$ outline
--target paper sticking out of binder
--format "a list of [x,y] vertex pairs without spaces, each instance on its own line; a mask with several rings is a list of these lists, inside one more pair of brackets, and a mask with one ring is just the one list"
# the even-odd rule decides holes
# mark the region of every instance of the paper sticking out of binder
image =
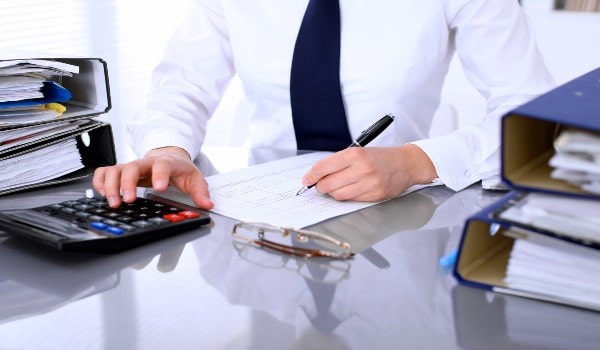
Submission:
[[600,67],[571,81],[513,110],[502,118],[501,163],[503,180],[512,189],[526,191],[541,191],[559,194],[600,199],[600,192],[597,187],[597,176],[600,166],[598,151],[600,139]]
[[9,126],[27,124],[59,118],[65,110],[64,106],[58,107],[57,103],[69,101],[72,96],[69,90],[60,85],[61,77],[71,77],[79,72],[79,67],[75,65],[46,59],[25,60],[21,59],[0,61],[0,125]]
[[[454,274],[462,284],[504,293],[581,307],[600,311],[600,271],[597,267],[600,263],[600,231],[597,217],[587,217],[587,211],[600,210],[600,202],[535,193],[511,192],[496,203],[469,218],[466,223],[461,241]],[[565,200],[584,202],[568,209],[560,206],[566,204]],[[500,227],[496,234],[490,235],[490,228],[493,224]],[[578,207],[582,209],[580,213],[574,214]]]
[[0,195],[73,180],[92,175],[96,167],[116,164],[116,158],[111,125],[93,119],[111,109],[107,63],[99,58],[43,57],[31,57],[26,54],[0,52]]
[[551,173],[551,178],[565,180],[572,185],[580,188],[584,191],[600,195],[600,135],[588,131],[573,129],[567,129],[562,131],[554,143],[555,154],[549,159],[549,165],[554,169]]

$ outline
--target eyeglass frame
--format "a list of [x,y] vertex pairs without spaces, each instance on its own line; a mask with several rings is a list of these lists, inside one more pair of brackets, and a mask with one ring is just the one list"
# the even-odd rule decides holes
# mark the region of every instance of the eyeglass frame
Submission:
[[[258,222],[239,222],[234,225],[232,232],[232,236],[260,247],[269,249],[283,253],[305,258],[312,258],[319,257],[339,259],[346,259],[350,258],[354,255],[351,251],[351,243],[339,240],[333,237],[314,231],[284,227]],[[309,238],[321,240],[332,244],[344,250],[340,253],[324,250],[314,249],[299,247],[295,247],[275,242],[264,237],[265,230],[260,230],[260,226],[269,228],[279,232],[283,238],[295,234],[297,236],[291,236],[300,242],[304,242]],[[244,225],[253,226],[258,229],[256,233],[258,237],[257,239],[238,234],[237,229]]]
[[[348,279],[350,274],[350,263],[345,259],[338,259],[325,261],[318,259],[309,259],[289,254],[281,254],[277,251],[270,249],[263,249],[255,244],[244,240],[235,240],[231,243],[241,259],[261,267],[272,269],[283,269],[287,271],[295,272],[304,278],[316,282],[328,284],[336,284],[342,280]],[[268,264],[263,264],[249,258],[244,253],[247,249],[255,249],[260,250],[266,254],[275,254],[282,259],[281,263],[276,266]],[[326,279],[316,278],[310,274],[302,273],[304,267],[308,267],[308,264],[316,264],[317,267],[324,270],[338,273],[340,277],[333,279]],[[344,266],[330,265],[333,261],[344,264]],[[289,265],[290,261],[296,262],[297,266],[293,267]]]

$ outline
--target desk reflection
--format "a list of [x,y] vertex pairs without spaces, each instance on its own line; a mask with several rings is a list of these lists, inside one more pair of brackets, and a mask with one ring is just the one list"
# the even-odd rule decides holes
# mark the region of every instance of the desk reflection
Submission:
[[0,310],[0,323],[49,312],[62,307],[72,302],[114,289],[120,285],[122,272],[128,268],[141,269],[158,256],[156,270],[163,272],[169,272],[175,269],[186,242],[202,236],[208,232],[208,227],[200,232],[179,235],[159,244],[150,244],[125,253],[111,255],[79,254],[74,253],[66,254],[11,238],[0,237]]
[[[221,348],[263,349],[303,349],[307,348],[354,349],[369,347],[380,349],[412,348],[429,349],[467,347],[479,325],[468,324],[470,331],[454,329],[465,324],[456,317],[456,301],[451,293],[456,286],[455,278],[438,266],[438,259],[456,247],[461,234],[464,218],[495,200],[497,196],[474,186],[457,193],[442,187],[432,187],[315,225],[309,228],[351,240],[356,256],[349,260],[315,260],[276,255],[251,247],[235,246],[231,234],[235,220],[212,214],[213,223],[208,227],[116,255],[84,256],[54,252],[23,242],[0,237],[0,323],[4,323],[4,334],[18,334],[11,344],[17,344],[26,332],[19,327],[23,324],[45,324],[35,332],[50,330],[58,335],[55,345],[69,344],[74,326],[89,327],[89,306],[101,305],[101,316],[90,322],[103,329],[88,338],[88,343],[106,348],[146,348],[168,343],[173,348],[199,348],[206,344],[227,344]],[[78,198],[89,185],[89,180],[77,184],[26,193],[0,200],[1,208],[22,207],[31,202],[39,203]],[[221,164],[231,161],[226,151],[197,159],[204,175],[233,169]],[[249,164],[280,158],[283,154],[266,152],[250,153]],[[221,303],[210,314],[204,306],[209,293],[217,294]],[[59,326],[54,326],[54,316],[33,317],[62,307]],[[210,327],[219,324],[231,326],[222,332]],[[8,322],[29,317],[33,322]],[[171,273],[163,279],[155,270]],[[480,305],[475,302],[464,307],[468,310]],[[172,324],[162,323],[166,317]]]
[[[457,193],[439,187],[421,191],[310,227],[311,229],[349,239],[358,255],[349,261],[345,277],[336,279],[325,278],[332,271],[340,271],[336,261],[279,256],[284,263],[277,268],[265,266],[244,256],[231,238],[231,231],[236,221],[220,216],[213,216],[217,230],[203,239],[192,242],[202,277],[223,294],[231,304],[248,306],[254,312],[256,321],[252,326],[256,343],[249,348],[302,348],[306,346],[350,349],[367,347],[392,348],[391,344],[412,342],[420,348],[452,347],[447,339],[455,339],[450,292],[455,283],[454,278],[438,266],[437,260],[448,251],[455,248],[462,229],[464,212],[472,213],[490,201],[477,186]],[[279,329],[274,334],[270,329]]]
[[568,306],[514,296],[490,292],[458,285],[452,290],[452,295],[458,343],[465,349],[544,349],[549,350],[576,349],[587,350],[598,349],[600,342],[600,313]]

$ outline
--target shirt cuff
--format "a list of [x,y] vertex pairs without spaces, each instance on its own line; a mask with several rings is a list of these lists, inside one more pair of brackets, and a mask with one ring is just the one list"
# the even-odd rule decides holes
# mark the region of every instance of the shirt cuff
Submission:
[[134,137],[132,147],[137,156],[141,158],[149,151],[153,149],[172,146],[178,147],[184,149],[190,156],[192,160],[196,158],[198,154],[198,147],[191,142],[187,142],[188,138],[183,136],[176,130],[163,129],[161,130],[150,130],[144,133],[143,137]]
[[439,178],[445,185],[453,190],[457,191],[461,190],[478,181],[481,180],[476,162],[473,153],[464,147],[464,140],[462,140],[455,135],[450,134],[444,136],[411,142],[425,152],[431,160],[435,168]]

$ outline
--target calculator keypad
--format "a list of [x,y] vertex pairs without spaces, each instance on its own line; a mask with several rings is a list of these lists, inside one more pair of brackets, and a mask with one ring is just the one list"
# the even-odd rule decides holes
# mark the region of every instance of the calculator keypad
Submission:
[[146,198],[138,198],[132,203],[123,203],[119,208],[111,208],[105,199],[96,197],[67,201],[40,208],[42,212],[52,216],[59,216],[70,221],[78,226],[101,234],[117,236],[142,230],[196,219],[203,215],[198,212],[185,208],[173,206]]

